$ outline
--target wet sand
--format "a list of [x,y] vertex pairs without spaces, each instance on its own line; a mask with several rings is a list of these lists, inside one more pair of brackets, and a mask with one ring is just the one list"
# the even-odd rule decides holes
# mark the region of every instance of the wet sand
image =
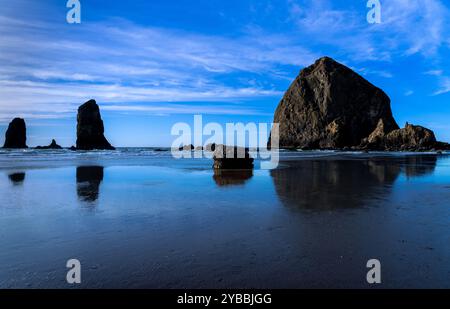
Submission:
[[20,154],[0,157],[0,288],[68,288],[66,281],[66,261],[73,258],[79,259],[82,266],[82,288],[368,288],[366,262],[374,257],[382,263],[382,288],[450,288],[450,157],[431,155],[296,154],[292,153],[283,154],[283,161],[279,168],[271,171],[257,169],[250,173],[214,173],[209,160],[175,160],[164,154],[150,155],[85,154],[75,157],[68,157],[63,160],[56,153],[53,160],[41,156],[30,158]]

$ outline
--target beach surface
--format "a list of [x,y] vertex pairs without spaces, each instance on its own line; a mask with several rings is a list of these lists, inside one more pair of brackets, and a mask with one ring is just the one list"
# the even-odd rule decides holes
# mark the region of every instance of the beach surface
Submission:
[[382,270],[382,288],[450,288],[450,155],[446,154],[309,152],[283,151],[279,167],[272,170],[261,170],[257,161],[256,170],[214,174],[211,159],[173,159],[168,149],[140,148],[121,148],[116,151],[73,152],[65,150],[47,150],[0,151],[0,288],[71,288],[66,281],[66,262],[70,259],[79,259],[82,269],[82,283],[74,287],[88,288],[374,288],[366,282],[367,260],[380,259]]

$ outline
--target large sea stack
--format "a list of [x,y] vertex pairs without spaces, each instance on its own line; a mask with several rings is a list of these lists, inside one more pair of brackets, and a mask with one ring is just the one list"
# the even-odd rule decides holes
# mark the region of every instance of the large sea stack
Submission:
[[389,97],[379,88],[375,86],[349,68],[328,57],[323,57],[310,66],[302,70],[285,94],[275,112],[274,123],[279,123],[280,143],[280,148],[323,149],[363,149],[386,150],[424,150],[436,148],[447,148],[448,144],[436,142],[432,131],[418,126],[407,125],[404,129],[400,129],[392,114]]
[[14,118],[10,123],[6,132],[5,137],[5,142],[3,147],[6,148],[17,149],[28,148],[26,144],[26,125],[24,119],[20,118]]
[[99,107],[95,100],[90,100],[79,107],[78,111],[77,122],[77,136],[76,149],[81,150],[113,150],[115,149],[107,140],[104,135],[104,127],[103,122],[101,118]]

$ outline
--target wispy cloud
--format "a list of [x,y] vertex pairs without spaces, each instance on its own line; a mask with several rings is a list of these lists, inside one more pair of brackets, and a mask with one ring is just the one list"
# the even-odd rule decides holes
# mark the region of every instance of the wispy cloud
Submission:
[[[300,45],[292,44],[288,37],[254,32],[238,38],[195,34],[178,30],[139,26],[124,20],[118,20],[77,26],[76,31],[66,25],[57,25],[42,22],[38,25],[29,25],[18,20],[0,16],[0,99],[1,113],[5,114],[8,109],[33,111],[42,116],[57,111],[63,112],[91,97],[106,103],[130,103],[137,102],[150,104],[168,102],[221,102],[280,96],[281,92],[272,85],[274,81],[284,80],[282,65],[304,66],[312,62],[316,56]],[[172,113],[186,113],[190,106],[186,103],[185,107],[179,105],[166,110]],[[255,85],[250,82],[262,73],[266,75],[265,81]],[[224,113],[228,110],[217,107],[217,113]],[[208,111],[213,113],[214,105]],[[235,79],[238,72],[240,77]]]
[[440,86],[438,90],[433,94],[435,95],[439,95],[443,94],[450,93],[450,77],[444,76],[440,81]]
[[[306,1],[299,0],[295,1],[291,0],[291,20],[297,23],[300,31],[318,35],[317,39],[328,45],[336,47],[343,51],[349,58],[359,60],[367,60],[390,61],[394,56],[420,54],[426,57],[436,57],[441,47],[447,43],[450,26],[448,22],[450,15],[448,8],[439,0],[396,0],[382,1],[382,23],[373,25],[368,24],[365,17],[365,11],[356,9],[348,4],[349,9],[336,8],[335,2],[328,0]],[[360,7],[365,9],[364,4]]]

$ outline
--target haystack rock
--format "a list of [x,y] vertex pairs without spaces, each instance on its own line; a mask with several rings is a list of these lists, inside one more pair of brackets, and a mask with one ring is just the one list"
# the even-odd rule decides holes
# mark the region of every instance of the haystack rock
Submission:
[[52,139],[52,141],[50,145],[46,146],[37,146],[36,149],[42,149],[40,150],[51,149],[62,149],[62,147],[56,143],[55,139]]
[[437,147],[446,149],[448,144],[436,142],[433,132],[423,127],[407,125],[403,130],[399,128],[392,114],[389,97],[381,90],[347,67],[328,57],[323,57],[310,66],[302,70],[285,94],[275,112],[274,123],[279,123],[280,148],[323,149],[363,149],[386,150],[429,150]]
[[215,169],[253,169],[254,165],[253,163],[254,159],[250,156],[248,148],[232,146],[220,145],[216,145],[213,155],[214,162],[213,167]]
[[76,148],[79,150],[92,150],[96,149],[101,150],[113,150],[115,149],[107,140],[104,135],[104,127],[103,122],[101,118],[99,107],[95,100],[90,100],[79,107],[78,111],[77,122],[77,137]]
[[381,120],[385,131],[389,132],[399,128],[392,115],[389,97],[381,90],[350,69],[328,57],[317,60],[312,66],[303,69],[284,95],[275,113],[274,123],[280,123],[280,148],[326,149],[334,149],[357,146],[376,129]]
[[10,123],[7,130],[5,135],[5,139],[4,148],[8,148],[17,149],[28,148],[26,144],[26,125],[24,119],[20,118],[14,118]]

